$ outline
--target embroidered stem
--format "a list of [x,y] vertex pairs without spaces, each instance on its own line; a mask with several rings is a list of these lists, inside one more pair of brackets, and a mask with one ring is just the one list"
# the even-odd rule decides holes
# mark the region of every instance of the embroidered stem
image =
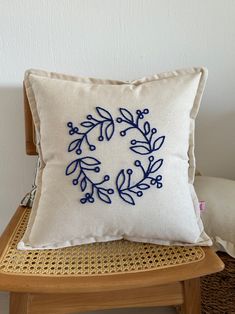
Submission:
[[80,184],[80,188],[82,192],[83,192],[89,189],[88,184],[90,187],[90,192],[86,192],[83,198],[80,199],[80,203],[84,204],[87,202],[94,203],[94,193],[96,193],[99,199],[106,203],[111,203],[111,199],[110,199],[109,195],[114,193],[114,190],[109,188],[100,187],[103,183],[110,180],[110,176],[106,174],[100,182],[93,182],[91,178],[87,175],[86,171],[93,171],[98,173],[100,170],[100,166],[96,166],[100,164],[98,160],[92,157],[86,157],[82,158],[79,158],[73,161],[67,166],[66,171],[66,175],[70,175],[79,169],[78,175],[72,182],[74,186]]
[[144,119],[144,116],[150,112],[146,107],[143,111],[139,110],[136,111],[136,118],[135,120],[132,113],[126,109],[120,108],[121,117],[119,117],[115,120],[119,123],[126,123],[130,125],[129,127],[121,131],[120,134],[121,136],[125,136],[128,131],[132,129],[136,129],[143,137],[145,141],[134,139],[131,140],[131,145],[130,149],[136,153],[143,155],[149,154],[160,149],[165,139],[165,136],[161,136],[154,140],[153,141],[153,136],[157,133],[157,129],[152,127],[152,130],[148,121],[144,122],[142,128],[140,124],[140,120]]
[[[85,132],[81,132],[78,127],[74,127],[73,123],[71,121],[67,123],[68,128],[70,129],[69,132],[70,136],[75,134],[80,135],[80,138],[76,138],[76,139],[72,141],[68,147],[68,152],[75,151],[77,155],[81,155],[82,153],[82,145],[85,141],[90,151],[94,151],[97,147],[91,143],[90,142],[88,137],[89,133],[97,127],[99,126],[99,133],[98,140],[102,142],[105,138],[108,142],[109,141],[113,135],[114,131],[114,122],[112,117],[110,113],[106,110],[100,107],[96,107],[96,110],[99,115],[102,119],[103,120],[99,120],[95,118],[91,115],[87,115],[87,120],[83,121],[80,125],[87,130],[83,131]],[[106,125],[105,127],[103,126]]]
[[157,188],[162,188],[162,175],[153,176],[153,174],[157,172],[161,167],[163,163],[163,159],[159,159],[155,161],[153,156],[148,157],[149,163],[146,170],[144,168],[140,160],[136,160],[133,164],[137,167],[140,167],[143,173],[143,176],[138,182],[131,184],[131,176],[133,173],[133,169],[127,169],[125,174],[124,168],[118,174],[116,181],[116,187],[118,191],[120,197],[126,202],[135,206],[135,202],[133,198],[130,193],[134,194],[140,197],[143,195],[143,190],[149,189],[151,185],[156,185]]

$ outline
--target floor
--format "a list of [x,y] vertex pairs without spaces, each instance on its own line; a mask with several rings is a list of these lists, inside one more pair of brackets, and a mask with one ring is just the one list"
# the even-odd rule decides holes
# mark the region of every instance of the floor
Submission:
[[[126,309],[114,310],[110,310],[94,312],[86,312],[86,314],[133,314],[176,314],[176,311],[172,308],[166,307],[168,308],[157,308],[137,309]],[[7,293],[0,293],[0,314],[9,314],[8,306],[9,302],[9,294]]]

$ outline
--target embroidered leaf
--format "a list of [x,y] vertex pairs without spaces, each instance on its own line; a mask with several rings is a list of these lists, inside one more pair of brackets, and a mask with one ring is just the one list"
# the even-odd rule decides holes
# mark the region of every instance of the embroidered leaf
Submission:
[[81,125],[84,127],[88,128],[94,126],[94,123],[93,123],[89,121],[84,121],[86,122],[82,122]]
[[85,176],[81,181],[80,186],[82,191],[86,191],[85,190],[87,186],[87,181]]
[[118,189],[118,190],[122,190],[121,189],[123,186],[125,182],[125,178],[126,180],[124,170],[123,168],[119,173],[116,180],[116,185]]
[[150,126],[149,122],[145,122],[144,125],[144,131],[146,135],[149,134],[150,130]]
[[96,107],[96,110],[100,116],[106,119],[111,120],[112,120],[112,117],[108,111],[100,107]]
[[121,193],[120,196],[124,201],[132,205],[136,205],[135,204],[134,200],[132,196],[126,193]]
[[154,151],[159,150],[163,144],[165,139],[165,136],[160,136],[162,137],[159,137],[154,141],[153,148]]
[[70,152],[74,150],[79,146],[80,140],[81,139],[77,139],[73,141],[69,144],[68,151]]
[[114,133],[114,125],[112,121],[111,123],[109,123],[107,127],[105,129],[105,135],[107,140],[109,141],[112,137]]
[[145,155],[149,153],[150,152],[148,148],[142,145],[136,145],[138,146],[133,146],[129,148],[136,153],[143,155]]
[[131,122],[135,121],[134,120],[133,116],[130,111],[126,110],[128,109],[121,108],[119,109],[123,117],[127,120]]
[[81,162],[86,165],[91,166],[93,166],[101,164],[101,162],[95,158],[91,157],[85,157],[81,159]]
[[80,159],[77,159],[73,161],[67,166],[66,171],[66,175],[70,175],[75,172],[78,166],[79,162]]
[[100,199],[106,203],[110,204],[111,202],[111,200],[109,196],[100,189],[97,189],[97,194]]
[[154,173],[155,172],[161,167],[163,163],[163,159],[160,159],[158,160],[152,164],[151,168],[150,169],[150,173]]
[[150,185],[143,183],[139,184],[138,183],[137,188],[139,188],[141,190],[145,190],[151,187],[150,186]]

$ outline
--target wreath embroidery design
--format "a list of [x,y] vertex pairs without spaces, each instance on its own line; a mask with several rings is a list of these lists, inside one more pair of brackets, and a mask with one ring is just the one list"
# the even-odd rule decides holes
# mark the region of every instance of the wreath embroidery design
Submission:
[[[89,173],[99,173],[100,169],[101,161],[91,156],[81,157],[82,152],[85,145],[92,151],[96,150],[96,146],[90,140],[89,135],[94,129],[98,129],[98,141],[110,141],[114,134],[115,130],[115,123],[113,118],[109,112],[105,109],[100,107],[96,107],[96,117],[90,114],[86,118],[88,119],[81,123],[79,127],[75,126],[71,121],[66,124],[69,129],[69,135],[77,138],[71,141],[68,147],[68,153],[72,152],[76,154],[77,158],[68,164],[65,171],[66,176],[72,175],[76,177],[72,180],[73,185],[79,185],[82,192],[84,192],[83,197],[79,200],[82,204],[94,202],[96,197],[107,204],[111,204],[111,195],[114,194],[114,189],[106,186],[111,177],[107,174],[101,180],[94,182]],[[162,188],[162,176],[156,172],[163,166],[163,159],[157,159],[151,154],[161,148],[165,140],[165,136],[156,136],[157,132],[157,128],[151,128],[149,121],[141,122],[150,111],[146,108],[143,110],[137,110],[134,116],[129,110],[123,108],[119,108],[120,116],[116,117],[116,122],[124,125],[125,128],[120,132],[120,136],[125,137],[130,130],[135,130],[139,137],[131,140],[129,149],[137,155],[148,156],[147,160],[147,164],[138,159],[134,161],[134,166],[141,169],[142,177],[137,183],[132,179],[133,169],[121,169],[116,177],[115,183],[115,187],[118,194],[123,201],[135,206],[135,196],[139,197],[143,196],[143,191],[148,189],[152,186],[158,188]]]

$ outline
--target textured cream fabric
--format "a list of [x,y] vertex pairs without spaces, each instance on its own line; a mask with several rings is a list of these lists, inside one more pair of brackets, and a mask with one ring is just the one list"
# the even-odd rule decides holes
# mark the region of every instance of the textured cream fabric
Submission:
[[230,180],[221,178],[208,177],[204,176],[195,177],[195,181],[194,186],[200,200],[206,201],[206,209],[202,213],[202,218],[206,231],[213,241],[214,246],[217,250],[221,250],[226,252],[235,258],[235,181]]
[[[210,245],[211,241],[203,230],[197,198],[193,186],[195,168],[194,147],[194,124],[208,72],[202,68],[192,68],[184,70],[169,72],[130,82],[81,78],[36,70],[28,70],[25,75],[25,85],[37,133],[37,144],[41,165],[37,178],[38,188],[27,231],[18,245],[18,249],[47,248],[55,248],[99,241],[108,241],[124,238],[129,240],[162,244],[191,244]],[[67,147],[74,147],[81,135],[75,134],[70,135],[71,125],[79,127],[79,131],[84,133],[89,129],[90,115],[99,120],[107,117],[107,113],[96,108],[104,108],[113,119],[114,133],[107,123],[94,128],[83,141],[81,154],[76,154],[76,150],[69,152]],[[96,185],[92,199],[86,199],[86,204],[80,203],[87,197],[83,196],[88,192],[92,194],[92,182],[100,183],[107,174],[109,178],[99,186],[107,189],[104,194],[99,194]],[[82,175],[76,185],[72,184],[82,169],[81,158],[89,164],[85,170],[89,178],[82,182]],[[135,121],[139,117],[138,128],[128,129],[122,137],[119,133],[131,126],[125,118]],[[92,171],[91,161],[95,159],[100,170],[99,172]],[[157,183],[144,175],[152,170],[152,176],[158,179]],[[101,131],[105,140],[98,141]],[[149,137],[149,148],[143,143]],[[88,149],[91,144],[97,147],[93,150]],[[103,134],[108,129],[108,138]],[[156,127],[157,133],[151,133]],[[110,203],[103,201],[109,199]]]

